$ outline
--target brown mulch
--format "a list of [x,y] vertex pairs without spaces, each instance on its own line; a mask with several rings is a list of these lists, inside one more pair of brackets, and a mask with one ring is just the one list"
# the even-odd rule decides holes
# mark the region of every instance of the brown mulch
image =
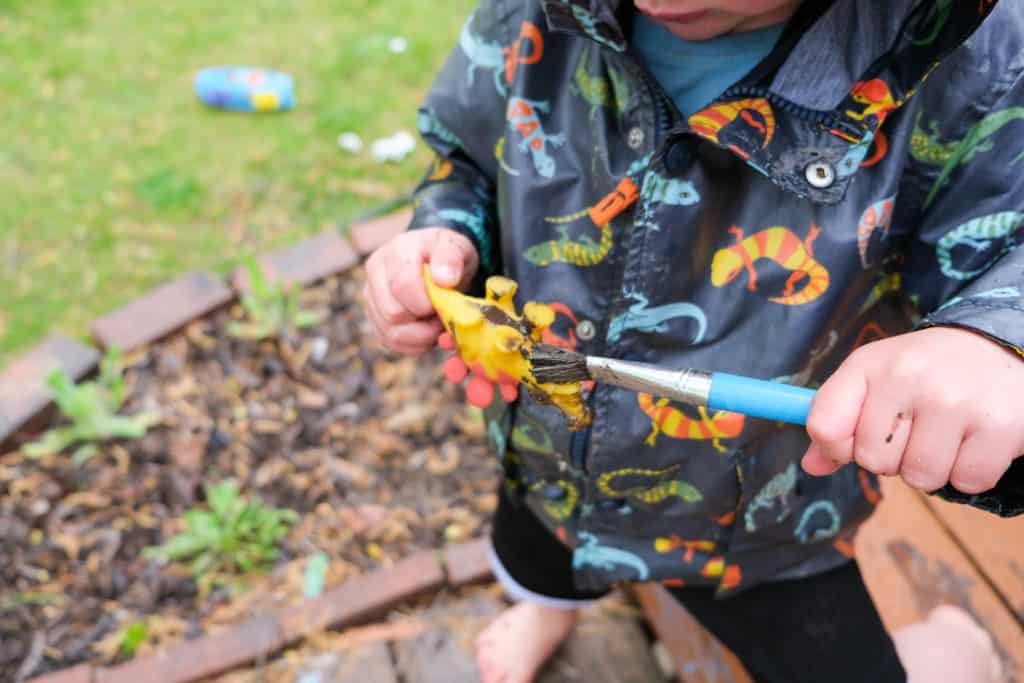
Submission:
[[[95,458],[76,468],[66,454],[29,461],[17,451],[0,455],[0,681],[23,679],[86,661],[108,664],[119,661],[120,632],[128,625],[145,618],[150,636],[140,655],[167,642],[197,636],[264,610],[300,600],[305,559],[319,551],[331,558],[327,587],[418,550],[479,535],[495,505],[496,464],[485,444],[481,422],[462,401],[461,390],[444,381],[440,352],[418,359],[391,355],[376,343],[358,302],[364,274],[359,268],[306,290],[305,305],[330,312],[324,322],[281,344],[236,341],[225,334],[225,324],[242,313],[237,307],[212,314],[175,336],[128,358],[131,396],[124,412],[159,409],[164,421],[140,441],[107,444]],[[245,496],[257,495],[268,505],[295,510],[301,517],[284,543],[272,574],[249,577],[201,596],[186,568],[141,555],[183,529],[182,512],[203,502],[203,485],[234,477]]]

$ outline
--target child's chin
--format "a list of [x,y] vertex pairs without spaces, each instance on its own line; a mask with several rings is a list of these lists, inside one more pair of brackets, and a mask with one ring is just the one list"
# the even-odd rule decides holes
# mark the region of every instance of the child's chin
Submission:
[[685,23],[678,23],[661,20],[661,23],[673,33],[684,40],[691,41],[701,41],[713,39],[729,32],[729,28],[722,25],[722,22],[709,18],[709,19],[697,22]]

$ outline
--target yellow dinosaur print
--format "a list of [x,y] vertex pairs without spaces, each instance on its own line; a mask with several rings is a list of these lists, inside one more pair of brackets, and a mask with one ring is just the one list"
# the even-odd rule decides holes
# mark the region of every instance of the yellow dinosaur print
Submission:
[[655,445],[658,434],[662,433],[675,439],[711,440],[716,451],[723,452],[727,450],[721,443],[721,439],[730,439],[739,436],[743,431],[745,419],[744,415],[727,411],[717,411],[711,416],[703,406],[698,408],[700,416],[698,419],[691,418],[680,410],[669,405],[669,399],[663,398],[655,401],[651,394],[638,393],[638,402],[641,408],[652,420],[652,430],[645,443],[651,446]]
[[684,540],[674,534],[669,537],[656,537],[654,545],[655,551],[661,554],[665,554],[680,548],[684,548],[683,563],[691,563],[694,561],[694,552],[709,553],[715,551],[717,547],[717,543],[712,540]]
[[[630,468],[624,468],[602,474],[597,481],[598,488],[604,494],[612,498],[631,497],[649,504],[656,504],[674,496],[692,504],[703,500],[703,495],[692,485],[679,479],[665,479],[679,469],[680,464],[661,470]],[[638,485],[623,489],[619,489],[614,486],[615,480],[624,477],[636,477],[653,479],[658,483],[648,487]]]
[[742,575],[741,568],[737,565],[727,565],[723,556],[716,556],[707,562],[701,572],[703,576],[711,578],[720,578],[720,588],[724,590],[734,588],[740,584],[742,580]]
[[[827,269],[813,258],[812,244],[821,230],[812,224],[806,238],[803,242],[787,228],[779,226],[767,228],[745,238],[743,229],[734,226],[728,231],[736,237],[736,244],[718,250],[713,257],[711,279],[713,286],[720,287],[732,281],[745,269],[749,276],[748,291],[757,292],[757,274],[753,263],[759,259],[765,258],[774,261],[792,273],[788,279],[782,296],[768,298],[773,302],[786,305],[800,305],[816,300],[829,288],[829,274]],[[800,291],[795,291],[797,283],[806,279],[806,283]]]

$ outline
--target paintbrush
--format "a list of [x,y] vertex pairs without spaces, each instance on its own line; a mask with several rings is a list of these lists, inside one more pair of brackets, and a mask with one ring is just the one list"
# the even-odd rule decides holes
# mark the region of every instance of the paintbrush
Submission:
[[675,400],[683,403],[793,424],[804,425],[815,391],[807,388],[724,373],[693,369],[665,369],[654,365],[586,355],[562,348],[544,344],[534,344],[528,353],[533,375],[538,383],[562,383],[592,379],[599,382]]

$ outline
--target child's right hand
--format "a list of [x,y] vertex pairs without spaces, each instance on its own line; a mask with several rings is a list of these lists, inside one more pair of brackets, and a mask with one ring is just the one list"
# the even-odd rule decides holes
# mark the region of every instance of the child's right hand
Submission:
[[477,250],[469,239],[453,230],[438,227],[413,230],[396,236],[372,253],[366,262],[367,280],[364,290],[367,314],[375,329],[376,335],[387,348],[400,353],[420,354],[433,349],[443,328],[427,295],[422,275],[423,263],[429,263],[432,277],[438,285],[463,289],[472,281],[479,264]]

